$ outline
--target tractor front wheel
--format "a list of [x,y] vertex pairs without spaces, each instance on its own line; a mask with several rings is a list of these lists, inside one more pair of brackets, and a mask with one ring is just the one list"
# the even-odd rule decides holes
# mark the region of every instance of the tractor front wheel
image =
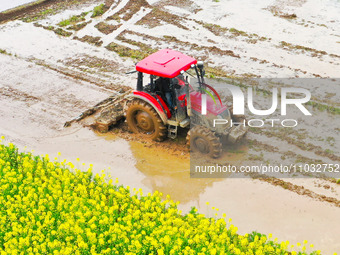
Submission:
[[195,126],[188,132],[187,141],[190,147],[191,151],[195,152],[199,152],[204,155],[207,155],[213,158],[219,158],[222,152],[222,145],[219,138],[208,128],[201,126]]
[[167,133],[167,129],[164,124],[162,120],[158,114],[151,105],[144,101],[136,99],[132,101],[129,106],[126,114],[126,118],[129,129],[134,133],[141,134],[145,137],[157,141],[161,141],[165,139]]

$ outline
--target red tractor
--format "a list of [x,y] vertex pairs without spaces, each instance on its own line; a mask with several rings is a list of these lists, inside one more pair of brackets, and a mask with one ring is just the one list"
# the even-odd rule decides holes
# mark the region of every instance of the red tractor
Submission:
[[[220,104],[216,104],[214,98],[206,97],[207,89],[211,90],[219,97],[215,89],[205,83],[204,78],[204,67],[202,62],[198,62],[194,58],[170,49],[163,49],[149,56],[137,63],[136,70],[129,73],[138,73],[136,90],[128,91],[109,97],[70,121],[65,123],[67,127],[74,121],[79,121],[90,115],[95,115],[99,112],[95,118],[95,123],[90,125],[102,132],[107,132],[111,126],[126,118],[129,129],[133,132],[156,141],[161,141],[167,137],[174,139],[177,135],[178,127],[191,129],[186,137],[192,151],[196,151],[214,158],[219,157],[222,151],[221,141],[226,140],[234,144],[245,135],[247,129],[242,125],[230,127],[223,125],[213,126],[214,120],[219,119],[230,122],[233,117],[231,111],[219,100]],[[188,75],[193,75],[186,71],[194,69],[198,83],[197,90],[188,83]],[[206,102],[204,109],[207,113],[202,116],[202,98],[203,94]],[[146,73],[150,77],[144,77]]]
[[[176,138],[178,127],[185,128],[190,127],[187,138],[188,143],[193,151],[197,151],[215,158],[219,157],[222,151],[221,139],[224,138],[230,142],[234,143],[244,136],[247,130],[241,125],[227,128],[225,124],[214,128],[213,119],[220,119],[229,120],[233,117],[227,107],[221,103],[217,105],[211,97],[206,97],[206,115],[201,115],[202,107],[202,96],[209,87],[217,95],[215,90],[204,82],[204,67],[202,62],[198,62],[193,58],[179,52],[168,49],[163,49],[149,56],[137,63],[135,72],[138,72],[137,87],[129,96],[128,107],[126,113],[126,119],[129,128],[132,132],[142,134],[147,137],[157,141],[161,141],[167,137]],[[196,90],[188,83],[187,69],[192,69],[195,71],[198,83],[198,89]],[[149,74],[149,79],[144,83],[144,74]]]

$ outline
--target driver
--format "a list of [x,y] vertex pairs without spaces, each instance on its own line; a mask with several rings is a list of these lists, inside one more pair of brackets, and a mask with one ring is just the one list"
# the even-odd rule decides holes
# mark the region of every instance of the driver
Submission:
[[172,93],[170,85],[170,79],[168,78],[160,77],[155,80],[156,88],[160,91],[162,95],[164,95],[169,106],[171,110],[171,112],[174,108],[172,96]]

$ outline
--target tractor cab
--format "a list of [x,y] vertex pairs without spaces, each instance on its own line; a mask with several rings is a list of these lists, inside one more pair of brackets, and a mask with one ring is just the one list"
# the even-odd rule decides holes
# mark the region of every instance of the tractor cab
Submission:
[[[164,117],[164,122],[171,125],[184,127],[182,121],[187,124],[189,120],[189,116],[192,117],[192,111],[198,116],[201,112],[202,93],[204,95],[209,87],[217,96],[217,92],[210,86],[205,84],[204,77],[205,74],[203,62],[197,60],[191,57],[176,51],[168,49],[164,49],[152,54],[136,64],[136,71],[138,72],[137,87],[137,94],[148,97],[151,95],[157,102],[161,106],[162,110],[166,115],[166,122]],[[213,98],[206,97],[208,114],[207,118],[222,114],[222,112],[228,112],[227,108],[221,104],[216,105]],[[196,78],[199,87],[194,89],[188,82],[188,74]],[[190,68],[195,69],[196,77],[187,72]],[[145,76],[149,76],[145,83]]]
[[[126,120],[130,130],[135,133],[143,134],[144,136],[160,142],[167,137],[173,138],[177,138],[177,127],[193,129],[188,134],[189,138],[191,133],[195,139],[193,139],[193,148],[198,148],[203,154],[207,150],[212,157],[218,157],[221,152],[221,147],[219,140],[221,136],[236,137],[234,141],[245,134],[235,136],[230,128],[221,127],[218,129],[212,125],[214,119],[224,118],[230,119],[231,115],[227,107],[223,105],[220,97],[214,88],[205,83],[204,78],[205,73],[203,63],[191,57],[174,50],[167,49],[163,49],[152,54],[136,64],[137,80],[137,84],[136,89],[130,95],[126,115]],[[188,75],[192,76],[197,79],[198,85],[198,89],[194,88],[189,84]],[[218,104],[212,95],[207,89],[211,90],[219,100]],[[187,71],[192,68],[196,74],[195,77]],[[202,114],[204,109],[206,113]]]
[[134,94],[141,96],[152,102],[150,102],[156,109],[159,108],[160,114],[163,115],[163,121],[167,124],[175,126],[180,126],[184,127],[189,124],[189,120],[187,112],[187,95],[189,95],[189,85],[185,76],[184,72],[191,68],[195,67],[196,59],[176,51],[168,49],[164,49],[152,54],[136,64],[136,70],[138,74],[136,91],[134,91]]

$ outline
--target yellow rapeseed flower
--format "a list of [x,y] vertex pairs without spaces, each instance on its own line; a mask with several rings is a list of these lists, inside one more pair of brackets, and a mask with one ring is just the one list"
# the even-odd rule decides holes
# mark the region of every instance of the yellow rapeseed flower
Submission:
[[[6,146],[0,144],[0,229],[6,229],[5,235],[0,238],[0,254],[60,254],[64,255],[73,254],[187,254],[228,254],[263,255],[268,254],[287,255],[289,242],[276,243],[277,239],[269,243],[266,236],[258,234],[249,234],[241,235],[237,234],[237,227],[231,224],[231,219],[226,223],[226,213],[221,214],[223,218],[207,218],[194,209],[193,213],[183,214],[178,208],[179,202],[171,201],[169,195],[162,201],[162,193],[157,191],[144,197],[141,189],[130,192],[130,187],[117,186],[118,178],[113,185],[112,181],[105,182],[105,174],[93,176],[92,171],[93,165],[85,172],[79,170],[70,162],[51,162],[46,154],[44,157],[35,157],[30,153],[18,153],[14,144]],[[269,233],[268,240],[273,237]],[[306,243],[304,240],[303,251]]]

